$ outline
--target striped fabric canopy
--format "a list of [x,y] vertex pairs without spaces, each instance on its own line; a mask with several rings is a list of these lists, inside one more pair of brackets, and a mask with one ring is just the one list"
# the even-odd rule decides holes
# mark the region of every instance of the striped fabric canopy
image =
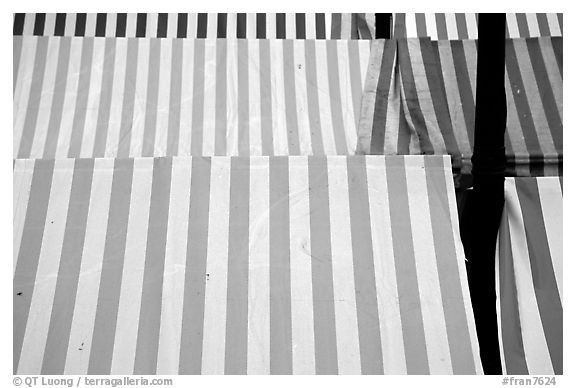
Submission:
[[563,231],[562,227],[563,211],[563,181],[561,177],[541,177],[537,178],[507,178],[505,182],[505,207],[499,234],[497,253],[497,290],[499,301],[497,309],[499,321],[502,359],[504,373],[541,375],[548,374],[563,374],[563,304],[562,289]]
[[16,160],[14,168],[14,373],[25,374],[198,374],[383,374],[471,374],[482,373],[459,233],[449,158],[437,156],[399,156],[255,157],[176,157],[172,158]]
[[197,13],[79,13],[57,14],[32,13],[14,15],[13,35],[64,36],[107,37],[190,38],[256,38],[279,39],[372,39],[375,35],[375,14],[311,13],[307,14],[301,13]]
[[357,40],[328,40],[136,39],[15,36],[14,44],[14,158],[117,157],[196,155],[310,155],[353,154],[356,146],[362,92],[369,56],[370,42]]
[[[468,172],[473,147],[477,54],[477,42],[473,40],[447,41],[434,42],[427,38],[416,39],[378,40],[373,43],[362,105],[357,153],[390,154],[447,153],[453,156],[457,167],[459,157],[463,158],[464,172]],[[509,175],[562,175],[563,135],[563,103],[562,38],[544,38],[510,39],[506,40],[506,60],[507,128],[505,141]]]
[[[433,40],[461,40],[478,39],[477,14],[469,13],[396,13],[393,18],[393,37],[402,38],[429,37]],[[507,13],[506,38],[522,38],[556,36],[562,36],[563,24],[563,13]]]

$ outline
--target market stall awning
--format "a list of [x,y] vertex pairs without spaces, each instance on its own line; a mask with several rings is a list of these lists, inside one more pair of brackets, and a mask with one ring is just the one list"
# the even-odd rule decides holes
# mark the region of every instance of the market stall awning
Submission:
[[507,178],[505,182],[505,205],[499,234],[497,252],[497,292],[499,297],[498,306],[503,373],[540,375],[551,374],[563,374],[563,304],[562,300],[563,236],[562,222],[563,216],[563,177],[540,177],[538,178]]
[[23,13],[14,15],[13,35],[109,37],[188,38],[250,38],[285,39],[372,39],[375,35],[375,14],[365,13],[215,13],[71,13],[63,14],[45,13]]
[[[470,161],[473,147],[477,54],[477,45],[475,40],[443,41],[433,42],[429,38],[381,40],[373,41],[368,73],[362,103],[358,145],[358,152],[364,154],[451,154],[457,167],[461,157],[465,173],[470,172]],[[562,37],[545,38],[511,39],[506,40],[506,79],[507,109],[506,152],[508,174],[521,176],[562,175],[563,135],[563,102]]]
[[383,374],[482,374],[460,238],[449,156],[370,156],[308,157],[196,157],[113,159],[16,160],[14,168],[14,373],[25,374],[196,374]]
[[[471,13],[395,13],[393,19],[393,38],[404,38],[429,37],[433,40],[462,40],[478,38],[477,14]],[[563,13],[507,13],[507,19],[506,38],[521,38],[555,36],[562,36],[563,24]]]

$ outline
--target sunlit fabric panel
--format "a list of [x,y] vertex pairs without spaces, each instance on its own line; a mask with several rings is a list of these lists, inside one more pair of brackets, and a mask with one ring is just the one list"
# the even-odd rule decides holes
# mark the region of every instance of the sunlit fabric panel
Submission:
[[482,374],[460,238],[449,156],[301,156],[253,157],[199,157],[56,159],[17,159],[14,168],[14,266],[13,299],[14,374]]
[[122,157],[193,155],[215,156],[220,155],[312,155],[353,154],[356,147],[362,92],[370,55],[370,42],[359,40],[308,40],[160,39],[14,36],[14,129],[13,158]]
[[[396,13],[393,17],[393,38],[402,38],[429,37],[433,40],[462,40],[478,38],[478,24],[477,20],[478,14],[470,13]],[[563,13],[507,13],[506,38],[521,38],[563,36]]]
[[375,14],[354,13],[143,13],[22,13],[14,14],[13,35],[111,37],[183,38],[221,38],[304,39],[373,39],[375,35]]
[[496,279],[498,300],[497,305],[501,351],[504,374],[520,375],[524,374],[537,375],[563,374],[563,189],[563,177],[539,177],[537,178],[507,178],[505,182],[505,205],[498,238],[497,251]]

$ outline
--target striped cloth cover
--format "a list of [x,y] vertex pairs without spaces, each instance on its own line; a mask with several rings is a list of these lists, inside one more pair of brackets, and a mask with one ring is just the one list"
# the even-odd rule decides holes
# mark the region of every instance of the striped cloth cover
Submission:
[[540,177],[538,178],[507,178],[505,182],[505,206],[500,230],[497,252],[497,276],[498,312],[503,370],[506,374],[530,374],[534,375],[555,374],[563,374],[563,299],[562,295],[563,257],[563,230],[562,226],[563,212],[563,177]]
[[356,146],[362,91],[370,52],[370,42],[358,40],[277,40],[114,38],[15,36],[14,41],[14,134],[13,153],[15,158],[114,157],[213,155],[310,155],[353,154]]
[[375,35],[375,14],[353,13],[315,13],[197,13],[72,13],[64,14],[46,13],[14,14],[13,35],[109,37],[187,38],[255,38],[278,39],[372,39]]
[[378,374],[482,374],[461,244],[449,157],[434,156],[321,156],[255,157],[185,157],[96,159],[16,160],[14,168],[14,373],[23,374]]
[[[477,13],[396,13],[393,18],[393,37],[402,38],[429,37],[433,40],[461,40],[478,38],[477,19]],[[563,36],[563,13],[507,13],[506,38],[523,38],[536,37]]]
[[[357,153],[373,154],[440,154],[449,153],[456,160],[462,157],[463,173],[469,172],[473,146],[477,55],[477,40],[432,41],[428,38],[381,40],[373,41],[369,67],[362,105]],[[562,38],[554,37],[511,39],[506,40],[506,60],[507,128],[505,140],[508,174],[522,176],[562,175],[563,135],[563,101]]]

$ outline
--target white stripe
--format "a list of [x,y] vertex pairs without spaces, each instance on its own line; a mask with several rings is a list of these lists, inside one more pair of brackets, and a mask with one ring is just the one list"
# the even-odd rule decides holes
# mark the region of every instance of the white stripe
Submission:
[[203,142],[202,151],[203,155],[214,155],[215,149],[215,108],[216,100],[215,91],[216,69],[216,40],[206,39],[203,42],[205,46],[205,55],[204,64],[205,68],[204,77],[204,130],[202,138]]
[[317,38],[316,33],[316,29],[315,14],[313,13],[305,13],[305,38],[308,39],[315,39]]
[[511,38],[519,38],[520,34],[517,19],[517,14],[515,13],[507,13],[506,15],[509,34],[510,39]]
[[342,110],[343,122],[346,135],[347,149],[349,155],[354,154],[356,149],[357,141],[357,128],[358,124],[355,119],[354,110],[354,104],[351,87],[351,78],[350,69],[349,50],[348,48],[349,44],[356,44],[351,40],[336,40],[338,64],[340,92],[342,104]]
[[537,179],[540,201],[547,238],[557,286],[561,301],[563,301],[563,194],[558,177],[541,177]]
[[407,190],[410,213],[409,217],[411,226],[416,270],[418,282],[424,331],[429,364],[431,374],[453,374],[452,365],[441,293],[438,274],[436,253],[432,234],[432,226],[428,198],[428,191],[426,183],[426,172],[424,168],[424,157],[418,156],[405,157]]
[[327,39],[331,39],[332,35],[331,28],[332,30],[332,22],[333,14],[331,13],[325,13],[325,38]]
[[[249,105],[249,139],[250,155],[262,155],[262,146],[261,133],[262,129],[261,116],[261,108],[260,104],[261,100],[260,85],[260,63],[259,58],[260,44],[260,40],[247,40],[248,54],[249,61],[248,66],[248,87],[249,97],[248,101]],[[257,60],[249,60],[253,58],[257,58]]]
[[546,15],[547,17],[551,36],[562,36],[561,28],[559,23],[558,14],[554,13],[547,13]]
[[54,13],[46,13],[45,16],[45,21],[43,35],[48,36],[54,36],[55,34],[55,24],[56,14]]
[[94,49],[91,63],[90,84],[90,88],[87,102],[85,122],[80,153],[80,157],[92,157],[93,153],[93,149],[100,101],[100,94],[102,85],[103,67],[106,38],[94,38]]
[[352,14],[350,13],[342,13],[341,16],[341,39],[351,39],[352,37]]
[[194,47],[194,40],[188,39],[184,39],[182,42],[182,58],[183,62],[182,69],[182,79],[180,121],[178,155],[191,155],[192,116],[192,110],[194,95],[194,58],[195,54]]
[[335,318],[335,323],[339,374],[361,374],[360,353],[354,273],[354,264],[353,260],[348,187],[347,158],[339,156],[328,157],[328,179],[332,260],[333,283]]
[[510,228],[510,240],[515,279],[521,330],[526,362],[529,374],[555,374],[551,361],[541,320],[535,293],[529,257],[527,237],[525,233],[524,222],[514,181],[508,178],[505,182],[505,205],[508,210],[508,220]]
[[13,182],[13,270],[13,274],[15,273],[22,236],[30,194],[35,159],[16,159],[14,167]]
[[125,35],[127,38],[131,38],[136,37],[137,13],[127,13],[126,20],[126,31]]
[[185,275],[187,251],[190,193],[192,165],[189,158],[172,158],[172,173],[167,230],[166,252],[162,296],[161,320],[160,324],[157,365],[156,374],[178,374],[183,307],[184,303]]
[[[395,130],[385,131],[384,140],[384,154],[398,154],[398,139],[400,130],[399,121],[404,118],[400,116],[401,99],[399,90],[396,86],[401,78],[397,72],[392,72],[389,88],[389,95],[387,107],[388,112],[385,125],[390,128],[394,128]],[[394,52],[394,61],[396,61],[397,52]],[[369,117],[372,117],[374,109],[372,106],[372,111]]]
[[438,34],[436,22],[435,15],[434,13],[426,13],[424,14],[425,18],[426,30],[427,34],[431,39],[432,40],[438,40]]
[[110,374],[132,374],[133,370],[136,351],[143,281],[146,245],[147,236],[153,171],[153,158],[140,158],[134,160],[130,205],[125,247],[122,279],[116,323],[116,328]]
[[327,53],[326,40],[318,40],[313,43],[315,43],[315,53],[316,71],[317,85],[313,89],[313,93],[317,93],[319,106],[319,123],[324,149],[325,155],[336,155],[337,153],[334,135],[334,126],[332,120],[332,109],[328,77]]
[[[108,37],[115,37],[116,35],[116,26],[117,14],[115,13],[107,13],[106,16],[106,21],[105,36]],[[68,19],[67,22],[68,24]]]
[[97,18],[97,14],[95,13],[87,13],[86,16],[85,34],[83,35],[86,37],[95,37]]
[[167,20],[167,30],[166,37],[169,38],[176,38],[177,36],[178,24],[178,13],[168,13]]
[[368,69],[368,65],[370,58],[370,48],[371,40],[351,40],[348,44],[354,44],[358,45],[358,49],[360,62],[361,85],[363,89],[366,81]]
[[375,282],[376,286],[381,338],[384,374],[407,374],[401,315],[394,258],[392,230],[390,216],[390,205],[388,199],[388,188],[387,184],[385,159],[377,156],[367,156],[366,163],[371,225],[374,259]]
[[197,20],[198,14],[196,13],[188,13],[187,26],[187,38],[196,38],[197,36]]
[[27,110],[29,99],[36,53],[37,49],[38,37],[30,37],[22,36],[22,50],[18,77],[14,93],[13,114],[13,157],[17,158],[23,132],[23,128]]
[[117,155],[122,114],[127,63],[133,59],[127,57],[127,51],[128,39],[116,39],[114,71],[111,100],[110,113],[107,132],[105,142],[106,140],[105,157],[113,157]]
[[227,15],[226,34],[226,38],[228,39],[232,39],[237,38],[237,14],[235,13],[228,13]]
[[157,118],[156,123],[155,141],[153,153],[154,156],[166,156],[168,133],[168,125],[170,110],[171,69],[172,63],[172,47],[174,40],[170,39],[160,39],[160,52],[158,98]]
[[66,14],[65,27],[64,36],[75,36],[76,18],[77,14],[75,13],[68,13]]
[[295,13],[286,13],[285,16],[285,38],[288,39],[296,39],[296,24]]
[[94,159],[93,179],[86,226],[86,232],[80,271],[68,346],[65,369],[64,374],[87,374],[99,292],[103,256],[105,247],[106,231],[109,213],[114,161],[113,159]]
[[289,155],[288,141],[288,137],[286,121],[285,92],[284,74],[283,70],[284,62],[283,54],[284,40],[270,39],[271,60],[271,82],[273,93],[271,93],[272,127],[273,131],[274,155]]
[[496,300],[498,301],[496,304],[496,310],[498,333],[498,337],[499,347],[502,369],[502,375],[508,375],[505,354],[503,340],[502,312],[500,300],[501,300],[500,273],[500,264],[501,258],[500,253],[501,245],[500,238],[502,231],[500,228],[497,238],[496,242],[495,263],[495,282]]
[[295,93],[297,113],[297,119],[299,131],[300,151],[301,155],[312,155],[312,145],[308,110],[307,85],[306,73],[307,71],[305,56],[305,41],[299,39],[293,41],[294,47],[294,61]]
[[269,39],[274,39],[277,37],[276,32],[276,14],[274,13],[267,13],[266,16],[266,38]]
[[250,163],[249,239],[248,286],[248,303],[247,374],[270,374],[270,252],[269,227],[270,223],[269,182],[269,157],[251,157]]
[[233,156],[238,155],[238,44],[238,40],[229,38],[226,41],[226,82],[226,111],[227,116],[226,125],[226,156]]
[[36,13],[26,13],[25,16],[23,30],[23,35],[26,36],[32,36],[34,32],[35,17]]
[[474,13],[466,13],[465,16],[467,26],[468,34],[468,39],[477,39],[478,37],[478,32],[476,16]]
[[409,38],[417,37],[418,36],[417,32],[416,21],[416,17],[415,13],[406,13],[405,19],[406,29],[406,37]]
[[44,71],[44,77],[40,96],[33,96],[33,98],[39,98],[40,100],[38,108],[36,126],[33,137],[33,141],[30,153],[30,158],[42,157],[44,150],[52,108],[52,103],[54,92],[60,45],[61,39],[52,37],[48,39],[47,56]]
[[146,22],[146,38],[156,38],[157,36],[158,20],[158,13],[147,13]]
[[142,155],[142,149],[144,137],[144,129],[147,106],[147,92],[150,50],[150,39],[138,39],[137,69],[134,108],[132,122],[130,150],[129,156],[134,157]]
[[447,32],[448,39],[451,40],[455,40],[462,39],[462,37],[460,37],[458,32],[455,13],[446,13],[445,16]]
[[246,16],[246,35],[245,35],[247,39],[255,39],[257,34],[256,33],[256,14],[254,13],[247,13]]
[[207,253],[207,261],[206,272],[211,274],[210,281],[206,282],[202,359],[201,374],[224,374],[226,323],[226,314],[228,259],[228,241],[230,186],[230,158],[222,157],[212,157],[211,172]]
[[289,197],[290,227],[290,251],[291,311],[293,374],[315,374],[315,355],[312,274],[312,267],[310,257],[310,219],[308,169],[308,161],[306,157],[289,157]]
[[29,313],[18,368],[18,374],[40,374],[43,360],[45,347],[48,334],[59,268],[62,247],[65,231],[74,166],[74,159],[55,160],[54,172],[43,237]]
[[218,20],[217,17],[217,13],[208,13],[207,16],[207,25],[206,38],[211,39],[216,39],[217,37],[217,24]]
[[536,13],[525,13],[530,37],[537,37],[542,36],[541,32],[540,31]]

